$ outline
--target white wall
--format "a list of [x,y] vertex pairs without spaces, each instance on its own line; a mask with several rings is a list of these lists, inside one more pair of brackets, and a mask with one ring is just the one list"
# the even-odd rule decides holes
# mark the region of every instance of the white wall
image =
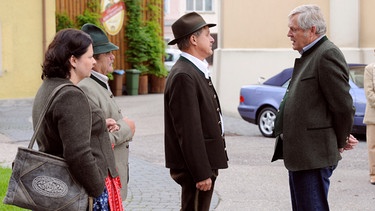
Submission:
[[330,34],[329,38],[334,41],[335,41],[336,45],[344,47],[352,47],[356,48],[359,47],[359,35],[360,31],[359,24],[360,23],[359,16],[359,0],[330,0],[330,18],[329,20],[330,24],[329,26]]
[[[242,85],[255,84],[258,82],[258,78],[261,77],[269,78],[282,70],[289,67],[293,67],[295,58],[300,57],[299,53],[290,49],[216,49],[214,55],[214,61],[212,78],[219,96],[220,101],[223,112],[226,115],[239,117],[237,109],[239,102],[239,92]],[[370,63],[375,61],[373,49],[343,48],[342,50],[348,63]]]

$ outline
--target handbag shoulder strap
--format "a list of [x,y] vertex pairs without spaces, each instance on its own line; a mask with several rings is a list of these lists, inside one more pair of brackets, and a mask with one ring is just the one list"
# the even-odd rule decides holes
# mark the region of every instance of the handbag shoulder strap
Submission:
[[57,86],[53,91],[52,91],[47,100],[41,113],[35,128],[34,134],[33,135],[28,146],[29,149],[32,149],[35,143],[36,137],[37,134],[39,130],[43,119],[57,92],[61,89],[66,86],[75,86],[75,85],[67,83]]

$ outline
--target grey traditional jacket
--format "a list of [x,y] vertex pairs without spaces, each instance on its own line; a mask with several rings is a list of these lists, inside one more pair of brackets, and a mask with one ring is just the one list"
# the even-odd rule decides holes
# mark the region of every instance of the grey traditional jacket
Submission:
[[[90,196],[98,197],[104,191],[105,183],[105,179],[109,173],[114,177],[118,176],[115,166],[113,151],[110,144],[104,116],[102,111],[87,99],[83,91],[74,86],[66,86],[61,89],[55,97],[50,107],[47,111],[44,119],[41,125],[40,132],[37,136],[37,141],[40,151],[41,151],[64,158],[68,164],[71,173],[83,186]],[[56,86],[65,83],[72,83],[67,79],[53,78],[44,80],[35,98],[32,111],[33,125],[35,126],[38,120],[46,100]]]
[[115,156],[116,164],[122,185],[121,192],[122,199],[126,199],[127,195],[128,179],[129,172],[128,171],[129,145],[129,143],[132,139],[132,133],[130,128],[127,123],[123,120],[123,116],[121,110],[117,104],[114,97],[112,93],[103,86],[95,80],[95,76],[91,74],[91,78],[86,78],[79,82],[78,86],[84,91],[89,99],[97,106],[102,109],[106,118],[112,118],[116,121],[120,128],[118,131],[112,132],[109,133],[110,141],[114,146],[114,152]]

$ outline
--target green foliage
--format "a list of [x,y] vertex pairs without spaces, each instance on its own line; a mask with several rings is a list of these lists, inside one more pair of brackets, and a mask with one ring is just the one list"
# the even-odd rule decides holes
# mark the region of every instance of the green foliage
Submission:
[[100,10],[100,0],[89,0],[87,4],[87,8],[91,9],[90,10],[90,11],[95,12],[99,12]]
[[76,17],[77,21],[77,28],[81,28],[84,24],[89,23],[91,23],[101,28],[102,26],[100,22],[100,14],[93,12],[92,12],[88,9],[84,9],[86,10],[82,13],[84,14],[79,15]]
[[100,21],[101,16],[100,13],[100,1],[98,0],[91,0],[87,2],[87,7],[84,11],[83,14],[81,14],[75,17],[75,21],[69,18],[69,16],[65,13],[60,14],[56,14],[56,32],[66,28],[75,28],[79,29],[86,23],[91,23],[101,28],[103,28],[103,27]]
[[[6,168],[0,167],[0,201],[2,202],[6,194],[7,189],[8,187],[9,179],[11,175],[12,170],[10,168]],[[15,206],[7,205],[0,203],[0,210],[15,211],[17,211],[26,210]]]
[[69,17],[66,13],[62,13],[64,14],[56,14],[56,32],[60,31],[61,29],[68,28],[73,28],[75,27],[74,23]]
[[[161,8],[149,2],[146,9],[148,13],[148,21],[142,21],[142,8],[141,6],[142,0],[124,0],[127,12],[126,11],[127,18],[125,38],[128,48],[126,52],[126,59],[132,69],[136,69],[140,70],[142,74],[150,73],[159,77],[165,77],[168,73],[163,63],[163,58],[165,54],[165,46],[162,35],[161,28],[159,21],[162,17]],[[104,28],[100,22],[100,0],[91,0],[87,2],[87,7],[84,12],[76,17],[76,21],[71,20],[66,14],[56,14],[56,21],[57,31],[58,31],[64,28],[79,28],[86,23],[91,23],[96,25],[101,28]]]
[[91,23],[101,28],[102,28],[102,25],[100,21],[101,16],[99,10],[100,12],[100,2],[97,0],[92,0],[87,2],[87,7],[84,11],[83,14],[79,15],[76,17],[77,21],[77,27],[80,28],[85,24],[87,23]]
[[114,80],[114,78],[113,73],[109,72],[107,75],[108,79],[110,80]]
[[163,63],[163,59],[165,52],[165,47],[161,31],[161,27],[159,21],[162,15],[161,8],[149,3],[147,7],[148,16],[148,20],[144,22],[141,16],[142,9],[140,0],[125,0],[127,11],[126,35],[125,36],[127,40],[128,48],[126,52],[127,60],[130,64],[132,68],[140,70],[142,74],[149,73],[161,77],[165,77],[168,73]]
[[147,52],[148,48],[146,44],[149,40],[149,38],[144,27],[143,26],[141,16],[141,0],[125,0],[125,4],[127,9],[127,20],[125,38],[127,41],[128,47],[126,53],[127,62],[130,64],[131,68],[140,70],[142,75],[143,74],[147,73],[148,69],[146,65],[148,58]]
[[161,28],[159,22],[161,15],[161,8],[151,4],[148,4],[149,19],[146,23],[146,32],[150,38],[148,43],[149,55],[149,73],[154,75],[158,77],[165,77],[168,73],[163,63],[163,58],[165,54],[165,45],[163,40]]

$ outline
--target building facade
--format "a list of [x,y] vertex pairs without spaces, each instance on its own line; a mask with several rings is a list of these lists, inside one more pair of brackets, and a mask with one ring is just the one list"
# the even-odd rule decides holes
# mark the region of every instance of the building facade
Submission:
[[[205,19],[207,23],[218,23],[218,12],[220,11],[219,6],[219,0],[164,0],[164,38],[167,43],[174,38],[172,31],[171,26],[178,18],[187,13],[194,11],[200,14]],[[217,26],[210,29],[212,34],[216,35],[218,31]]]
[[181,16],[191,11],[195,11],[202,15],[206,22],[217,23],[216,27],[211,28],[211,32],[215,38],[215,49],[212,63],[214,83],[221,99],[222,109],[227,115],[238,116],[237,107],[239,103],[239,92],[242,85],[256,84],[261,77],[266,79],[286,68],[293,66],[295,58],[301,56],[292,47],[290,40],[287,36],[288,30],[288,15],[291,10],[302,4],[316,4],[322,9],[327,23],[327,37],[342,49],[348,63],[370,63],[375,60],[374,56],[375,40],[375,31],[371,26],[372,17],[375,16],[371,10],[375,6],[375,2],[370,0],[287,0],[283,1],[275,0],[261,1],[249,0],[164,0],[165,20],[164,37],[167,42],[174,38],[171,29],[171,24]]
[[281,1],[275,0],[262,1],[250,0],[220,0],[218,15],[218,47],[215,51],[213,69],[216,88],[220,97],[223,110],[227,115],[238,116],[237,107],[239,103],[239,92],[242,85],[257,84],[259,77],[268,78],[286,68],[294,66],[294,59],[300,57],[299,53],[293,50],[290,40],[287,36],[288,30],[288,15],[291,10],[302,4],[316,4],[322,9],[327,23],[327,37],[341,48],[348,63],[370,63],[375,61],[374,55],[375,41],[375,31],[372,27],[372,21],[375,14],[372,10],[375,6],[375,1],[369,0],[288,0]]
[[42,70],[41,67],[43,60],[44,50],[55,34],[55,1],[43,0],[18,0],[16,1],[0,1],[0,82],[1,86],[0,93],[0,99],[18,98],[33,97],[42,82],[41,77]]
[[[328,29],[327,34],[328,38],[340,47],[349,63],[370,63],[374,61],[375,35],[375,29],[371,27],[374,14],[372,10],[375,6],[375,1],[371,0],[270,0],[266,1],[244,0],[164,0],[165,20],[164,36],[166,41],[173,39],[170,25],[182,15],[191,11],[198,11],[207,22],[217,23],[216,27],[211,28],[212,34],[217,35],[216,40],[217,47],[215,51],[212,65],[214,82],[220,97],[223,110],[226,115],[238,116],[237,108],[239,101],[239,90],[242,85],[253,84],[257,83],[259,77],[267,78],[294,64],[294,59],[299,57],[298,53],[292,50],[290,41],[287,36],[288,28],[288,14],[295,7],[302,4],[315,4],[320,6],[323,11],[327,24]],[[41,83],[40,76],[44,50],[55,34],[55,1],[43,0],[19,0],[15,1],[0,1],[0,82],[0,99],[33,97]]]

